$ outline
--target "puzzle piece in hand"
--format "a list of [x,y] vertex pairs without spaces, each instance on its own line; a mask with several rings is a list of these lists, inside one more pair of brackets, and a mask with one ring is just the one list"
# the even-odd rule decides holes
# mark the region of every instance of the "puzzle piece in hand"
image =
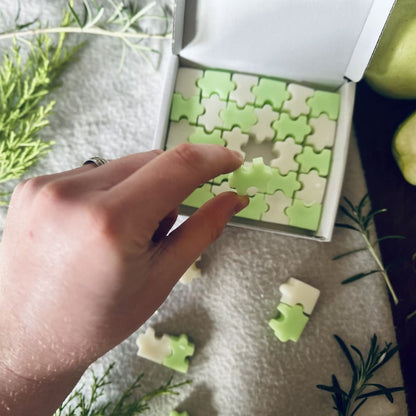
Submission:
[[236,189],[239,195],[254,195],[257,191],[262,192],[266,192],[268,181],[271,179],[272,171],[270,167],[264,164],[262,156],[261,157],[253,159],[251,166],[246,163],[232,173],[230,173],[228,178],[229,186]]
[[294,306],[298,304],[303,307],[303,312],[307,314],[307,315],[311,315],[312,312],[320,295],[320,291],[314,287],[299,280],[291,277],[286,283],[280,285],[279,289],[282,295],[281,302],[290,306]]
[[304,146],[301,153],[295,157],[296,161],[300,163],[300,173],[308,173],[310,170],[315,169],[317,170],[320,176],[328,176],[330,168],[331,161],[331,157],[332,153],[330,149],[325,149],[320,152],[315,152],[311,146]]
[[220,111],[226,107],[226,102],[221,100],[217,95],[213,95],[210,97],[201,99],[201,103],[205,109],[205,113],[199,117],[198,121],[198,125],[203,125],[207,131],[211,131],[215,128],[220,128],[222,125],[222,120],[219,115]]
[[207,133],[202,126],[196,126],[193,132],[189,135],[188,141],[192,143],[207,144],[218,144],[224,146],[226,141],[221,137],[221,131],[215,128],[211,133]]
[[339,116],[340,106],[340,97],[339,93],[330,92],[317,90],[312,97],[307,100],[307,104],[311,109],[310,117],[317,117],[324,113],[328,115],[329,119],[333,120],[337,120]]
[[231,91],[235,89],[235,84],[231,80],[231,75],[229,72],[212,70],[206,70],[203,78],[199,79],[197,82],[198,87],[200,87],[202,91],[202,98],[209,98],[212,94],[217,94],[221,100],[228,100],[229,95]]
[[277,120],[279,116],[278,112],[274,111],[270,105],[266,105],[261,108],[255,108],[254,111],[258,121],[256,124],[251,127],[250,132],[254,134],[255,142],[260,143],[267,139],[272,140],[276,134],[275,130],[271,127],[272,123]]
[[252,93],[252,88],[258,84],[258,77],[256,76],[241,74],[236,73],[232,77],[232,81],[236,84],[236,89],[230,92],[229,101],[236,101],[238,106],[242,107],[246,104],[254,104],[255,96],[253,92]]
[[249,205],[234,216],[238,217],[256,220],[260,220],[266,210],[267,210],[268,206],[265,201],[265,194],[258,193],[250,197]]
[[308,321],[308,317],[303,314],[303,309],[301,305],[290,306],[284,303],[280,303],[277,308],[280,313],[278,317],[270,320],[269,325],[273,330],[276,337],[282,342],[286,342],[290,340],[297,342],[305,327]]
[[309,206],[305,205],[302,200],[294,199],[292,205],[286,209],[286,213],[289,218],[289,224],[293,226],[310,230],[315,231],[317,230],[319,226],[322,209],[322,204],[313,204]]
[[262,221],[280,224],[289,224],[289,219],[284,211],[291,205],[291,198],[287,197],[283,192],[278,191],[271,195],[265,195],[265,201],[270,208],[262,215]]
[[287,197],[292,198],[295,191],[301,188],[301,185],[297,178],[296,172],[290,172],[286,175],[282,175],[277,168],[272,168],[272,175],[267,185],[267,189],[266,190],[267,194],[273,194],[277,191],[282,191]]
[[171,354],[170,339],[169,335],[164,334],[161,338],[155,336],[155,331],[152,327],[148,327],[146,331],[138,336],[136,343],[139,349],[137,355],[157,363],[162,364],[164,359]]
[[195,208],[199,208],[214,196],[211,191],[211,184],[207,183],[206,183],[201,186],[195,189],[182,203],[183,205],[190,206]]
[[222,174],[212,179],[210,182],[216,185],[219,185],[223,183],[223,182],[228,180],[228,178],[229,174]]
[[317,118],[310,118],[309,123],[313,129],[313,133],[306,138],[306,143],[313,145],[314,149],[318,151],[322,150],[326,147],[332,147],[334,143],[335,139],[336,129],[336,121],[330,120],[326,114],[322,114]]
[[323,201],[326,185],[327,179],[320,176],[316,170],[312,170],[306,174],[299,174],[299,180],[302,185],[301,189],[295,193],[295,198],[303,201],[305,205],[311,205],[315,203],[322,203]]
[[183,96],[183,98],[188,99],[192,96],[199,96],[201,89],[197,86],[197,82],[203,75],[203,71],[198,69],[184,67],[180,67],[178,70],[175,86],[174,92],[179,94]]
[[295,143],[294,139],[292,137],[288,137],[285,141],[278,141],[274,143],[273,150],[278,156],[270,162],[270,167],[278,168],[281,174],[285,175],[291,171],[297,171],[299,166],[298,162],[295,160],[295,156],[302,152],[302,146]]
[[308,115],[310,111],[310,107],[306,104],[306,100],[314,94],[314,90],[310,88],[296,84],[290,83],[287,88],[292,97],[283,104],[283,109],[288,111],[293,119],[302,114]]
[[179,413],[176,411],[172,411],[169,416],[189,416],[189,415],[186,411],[184,412]]
[[170,122],[169,127],[168,135],[166,145],[166,150],[171,149],[182,143],[187,142],[192,133],[195,131],[195,126],[189,124],[187,120],[183,119],[178,122],[172,121]]
[[212,185],[212,193],[215,195],[217,195],[224,192],[234,192],[235,194],[235,189],[232,189],[229,185],[228,181],[223,181],[221,184],[217,185]]
[[170,340],[171,354],[163,360],[163,365],[177,371],[184,373],[188,372],[189,362],[188,356],[189,357],[193,356],[195,348],[193,343],[190,342],[185,334],[183,334],[178,337],[170,336]]
[[282,106],[283,102],[289,98],[289,94],[286,88],[286,83],[276,80],[265,78],[261,78],[258,85],[253,87],[252,91],[256,97],[255,102],[255,106],[262,107],[266,104],[270,104],[274,110],[280,110]]
[[254,111],[254,107],[248,104],[243,109],[239,108],[235,102],[228,102],[226,108],[220,112],[220,116],[223,121],[223,129],[230,130],[234,127],[240,127],[241,131],[248,134],[252,126],[257,122],[257,118]]
[[222,137],[227,141],[226,146],[228,149],[236,151],[240,153],[245,159],[245,153],[241,148],[241,146],[247,144],[249,139],[249,135],[247,134],[242,133],[241,129],[239,127],[235,127],[230,131],[224,131],[222,135]]
[[180,94],[174,93],[173,95],[172,102],[170,119],[174,121],[178,121],[183,118],[187,118],[190,123],[196,124],[198,117],[203,114],[205,110],[203,106],[199,103],[199,96],[193,96],[188,99],[184,99]]
[[200,255],[197,260],[189,267],[179,280],[182,283],[186,285],[193,281],[194,279],[202,277],[201,276],[201,270],[198,266],[198,262],[202,259]]
[[277,140],[283,140],[289,136],[294,138],[295,142],[299,144],[302,144],[305,138],[312,130],[311,126],[308,124],[306,116],[303,115],[298,117],[297,119],[292,119],[287,113],[282,113],[277,121],[273,123],[272,127],[276,130],[277,134],[276,136]]

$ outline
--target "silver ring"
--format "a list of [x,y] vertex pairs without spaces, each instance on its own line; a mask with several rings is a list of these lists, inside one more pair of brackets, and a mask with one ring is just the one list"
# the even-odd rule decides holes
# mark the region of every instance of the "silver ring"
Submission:
[[101,157],[100,157],[94,156],[96,157],[92,157],[83,162],[83,166],[84,165],[92,163],[94,164],[98,167],[103,165],[109,162],[108,161],[108,160]]

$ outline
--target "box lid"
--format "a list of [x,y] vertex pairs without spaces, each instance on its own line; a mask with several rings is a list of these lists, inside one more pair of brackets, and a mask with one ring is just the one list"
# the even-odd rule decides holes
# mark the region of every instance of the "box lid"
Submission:
[[370,59],[395,0],[259,0],[255,1],[241,0],[177,0],[173,51],[186,60],[203,66],[278,77],[292,80],[297,82],[338,87],[347,80],[357,81],[361,78]]

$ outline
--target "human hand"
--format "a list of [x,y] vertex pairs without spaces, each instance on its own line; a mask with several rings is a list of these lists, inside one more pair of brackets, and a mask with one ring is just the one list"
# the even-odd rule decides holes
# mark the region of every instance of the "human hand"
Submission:
[[[184,144],[162,154],[156,151],[127,156],[99,167],[87,165],[71,171],[31,179],[19,185],[13,195],[5,227],[1,249],[0,286],[0,387],[0,409],[14,415],[25,414],[16,397],[23,394],[32,415],[53,413],[89,364],[135,331],[161,304],[182,274],[207,246],[217,238],[230,218],[247,205],[248,199],[232,193],[224,193],[214,198],[198,210],[181,226],[167,235],[176,219],[178,206],[196,187],[217,175],[235,170],[242,164],[241,156],[221,146]],[[46,410],[44,401],[36,408],[44,390],[52,401]],[[9,397],[14,394],[14,403]]]

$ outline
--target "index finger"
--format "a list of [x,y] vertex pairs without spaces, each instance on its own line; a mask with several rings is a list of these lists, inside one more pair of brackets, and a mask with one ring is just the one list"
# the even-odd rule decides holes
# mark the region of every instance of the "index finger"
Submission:
[[129,216],[129,211],[137,217],[138,210],[149,219],[159,221],[176,208],[201,184],[221,174],[228,173],[238,168],[243,162],[241,154],[230,150],[220,145],[184,143],[168,151],[152,160],[141,169],[111,189],[112,197],[122,205]]

